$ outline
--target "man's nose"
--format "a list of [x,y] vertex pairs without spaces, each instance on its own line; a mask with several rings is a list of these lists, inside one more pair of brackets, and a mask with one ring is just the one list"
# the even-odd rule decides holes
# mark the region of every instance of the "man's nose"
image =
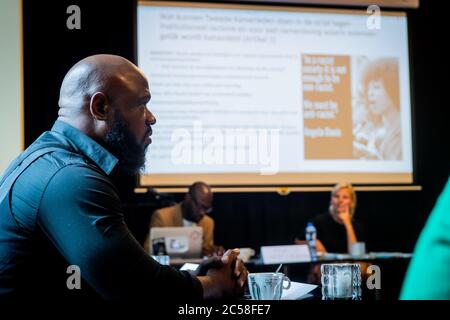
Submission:
[[156,118],[152,113],[151,111],[147,109],[146,116],[146,122],[147,126],[152,125],[154,125],[156,122]]

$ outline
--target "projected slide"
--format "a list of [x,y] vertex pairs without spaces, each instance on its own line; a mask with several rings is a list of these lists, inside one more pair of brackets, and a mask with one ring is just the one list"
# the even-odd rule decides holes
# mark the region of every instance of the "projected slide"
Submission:
[[406,15],[399,13],[384,14],[378,29],[371,29],[366,11],[318,10],[261,6],[213,5],[202,4],[192,7],[150,2],[140,4],[138,11],[138,64],[148,76],[152,98],[149,107],[157,118],[152,142],[147,155],[146,171],[141,180],[143,185],[184,185],[196,180],[204,180],[217,185],[266,185],[333,183],[340,180],[358,183],[412,183],[411,112],[407,25]]

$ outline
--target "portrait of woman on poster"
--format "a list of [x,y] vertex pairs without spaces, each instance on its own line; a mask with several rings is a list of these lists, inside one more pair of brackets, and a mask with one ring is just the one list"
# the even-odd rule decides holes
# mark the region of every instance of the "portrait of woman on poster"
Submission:
[[362,79],[363,96],[365,108],[364,121],[356,124],[353,131],[355,138],[354,145],[355,153],[355,157],[376,160],[402,160],[402,154],[401,127],[400,114],[399,75],[398,64],[398,60],[394,58],[381,58],[368,63],[363,72]]

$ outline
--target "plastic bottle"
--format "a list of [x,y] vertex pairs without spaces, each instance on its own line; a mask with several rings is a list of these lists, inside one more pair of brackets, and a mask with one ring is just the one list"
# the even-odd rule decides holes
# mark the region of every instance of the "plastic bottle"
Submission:
[[316,241],[317,233],[316,229],[313,224],[314,223],[308,222],[307,226],[305,230],[305,238],[310,251],[311,259],[313,261],[317,261],[317,254]]

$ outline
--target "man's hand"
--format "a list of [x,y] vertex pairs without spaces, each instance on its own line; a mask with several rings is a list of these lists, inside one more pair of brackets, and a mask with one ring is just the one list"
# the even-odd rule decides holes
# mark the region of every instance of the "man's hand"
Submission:
[[202,261],[197,269],[194,274],[194,275],[199,276],[206,276],[207,272],[211,269],[213,268],[218,269],[222,268],[224,265],[223,261],[221,256],[213,256],[203,260]]
[[[247,280],[248,275],[248,271],[242,259],[238,258],[237,257],[238,257],[240,253],[238,249],[234,249],[235,253],[237,253],[236,257],[234,260],[231,265],[235,265],[232,268],[232,272],[233,270],[232,276],[237,282],[237,284],[239,288],[243,288]],[[222,261],[229,259],[227,255],[227,253],[225,253],[222,259]]]
[[223,256],[225,252],[225,249],[221,246],[216,246],[214,245],[213,247],[206,249],[203,250],[203,254],[206,256],[210,257],[219,256]]
[[220,298],[226,296],[238,295],[243,293],[248,274],[248,272],[242,260],[237,258],[240,252],[237,248],[233,250],[229,250],[221,257],[213,257],[208,260],[203,268],[203,270],[209,267],[206,273],[206,276],[200,276],[199,279],[203,285],[205,298]]

